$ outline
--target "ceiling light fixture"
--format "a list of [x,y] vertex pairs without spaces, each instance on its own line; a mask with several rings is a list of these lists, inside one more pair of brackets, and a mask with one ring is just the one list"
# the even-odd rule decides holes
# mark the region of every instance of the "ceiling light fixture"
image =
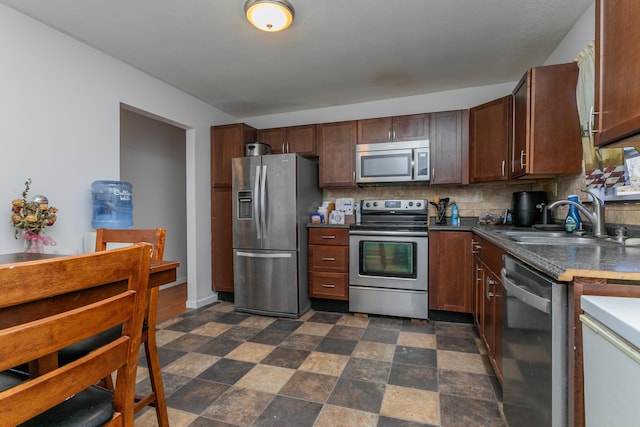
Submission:
[[288,28],[292,23],[294,16],[294,8],[287,0],[248,0],[244,6],[246,16],[250,23],[257,28],[263,31],[270,32],[277,32]]

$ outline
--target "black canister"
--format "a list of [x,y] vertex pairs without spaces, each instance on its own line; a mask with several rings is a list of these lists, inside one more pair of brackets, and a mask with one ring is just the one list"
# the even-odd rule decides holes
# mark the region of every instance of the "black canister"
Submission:
[[540,207],[541,204],[547,204],[547,197],[545,191],[522,191],[520,192],[514,192],[512,196],[512,208],[513,224],[516,226],[525,227],[529,227],[542,222],[542,210]]

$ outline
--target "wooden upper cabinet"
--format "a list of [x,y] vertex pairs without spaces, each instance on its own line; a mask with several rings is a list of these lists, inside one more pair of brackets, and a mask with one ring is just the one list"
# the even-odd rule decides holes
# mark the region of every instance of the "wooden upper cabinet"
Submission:
[[468,111],[455,110],[457,111],[430,113],[430,146],[431,184],[468,184]]
[[363,144],[398,141],[425,140],[429,138],[429,114],[415,114],[402,116],[377,118],[358,120],[358,144]]
[[595,79],[595,144],[602,146],[628,139],[633,141],[626,141],[626,145],[638,145],[640,138],[640,59],[637,52],[640,42],[640,29],[636,23],[640,14],[640,3],[636,0],[620,0],[614,1],[596,0]]
[[533,68],[527,71],[513,92],[513,132],[511,156],[511,177],[531,176],[546,177],[562,174],[579,173],[582,168],[582,146],[579,121],[576,104],[576,89],[578,70],[576,63],[568,63]]
[[470,110],[469,123],[469,174],[471,183],[500,181],[509,179],[509,146],[511,135],[512,96],[509,95],[475,107]]
[[231,159],[243,156],[245,143],[255,141],[256,139],[256,129],[243,123],[215,126],[211,128],[211,183],[212,187],[230,187],[232,184],[232,174]]
[[317,125],[319,163],[319,180],[321,188],[332,187],[355,187],[355,147],[357,139],[357,125],[356,121],[326,123]]
[[257,130],[257,140],[266,143],[270,145],[274,154],[287,153],[297,153],[303,156],[313,157],[317,156],[317,139],[316,124],[296,126]]

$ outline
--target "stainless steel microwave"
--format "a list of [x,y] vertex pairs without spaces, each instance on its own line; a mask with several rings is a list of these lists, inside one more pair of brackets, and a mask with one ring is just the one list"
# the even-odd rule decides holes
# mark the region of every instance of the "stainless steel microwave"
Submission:
[[425,181],[429,181],[430,164],[429,143],[429,140],[409,141],[367,144],[356,144],[356,183],[362,184]]

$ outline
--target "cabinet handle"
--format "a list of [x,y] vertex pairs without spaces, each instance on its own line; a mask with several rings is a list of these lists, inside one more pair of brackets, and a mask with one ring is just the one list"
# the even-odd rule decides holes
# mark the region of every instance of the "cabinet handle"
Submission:
[[321,284],[321,287],[326,288],[335,288],[336,286],[332,284]]
[[337,237],[334,235],[322,235],[321,238],[324,239],[334,239]]
[[496,284],[497,282],[489,277],[487,277],[485,282],[485,286],[486,296],[488,300],[489,300],[496,295],[492,292],[490,292],[490,286]]
[[472,254],[475,254],[480,253],[481,246],[478,241],[472,240]]
[[435,180],[435,167],[432,168],[431,179],[432,181]]
[[526,155],[525,150],[521,150],[520,157],[520,167],[521,169],[525,169],[526,165],[524,161],[525,155]]
[[288,140],[286,143],[286,153],[290,153],[290,146]]
[[321,260],[324,261],[334,261],[337,259],[330,257],[322,257]]
[[594,110],[594,106],[591,106],[590,111],[590,113],[588,123],[588,135],[590,138],[593,137],[594,133],[598,132],[595,128],[594,130],[595,115],[600,114]]
[[395,128],[391,128],[393,129],[392,132],[392,140],[395,141],[396,139],[396,130]]
[[392,128],[389,128],[388,133],[388,140],[391,141],[392,139]]
[[476,267],[475,272],[475,281],[477,285],[481,280],[479,276],[479,274],[483,269],[479,267]]
[[282,153],[286,153],[285,148],[285,141],[283,141],[282,146]]
[[501,176],[505,177],[505,169],[506,161],[504,160],[502,160],[501,165]]

